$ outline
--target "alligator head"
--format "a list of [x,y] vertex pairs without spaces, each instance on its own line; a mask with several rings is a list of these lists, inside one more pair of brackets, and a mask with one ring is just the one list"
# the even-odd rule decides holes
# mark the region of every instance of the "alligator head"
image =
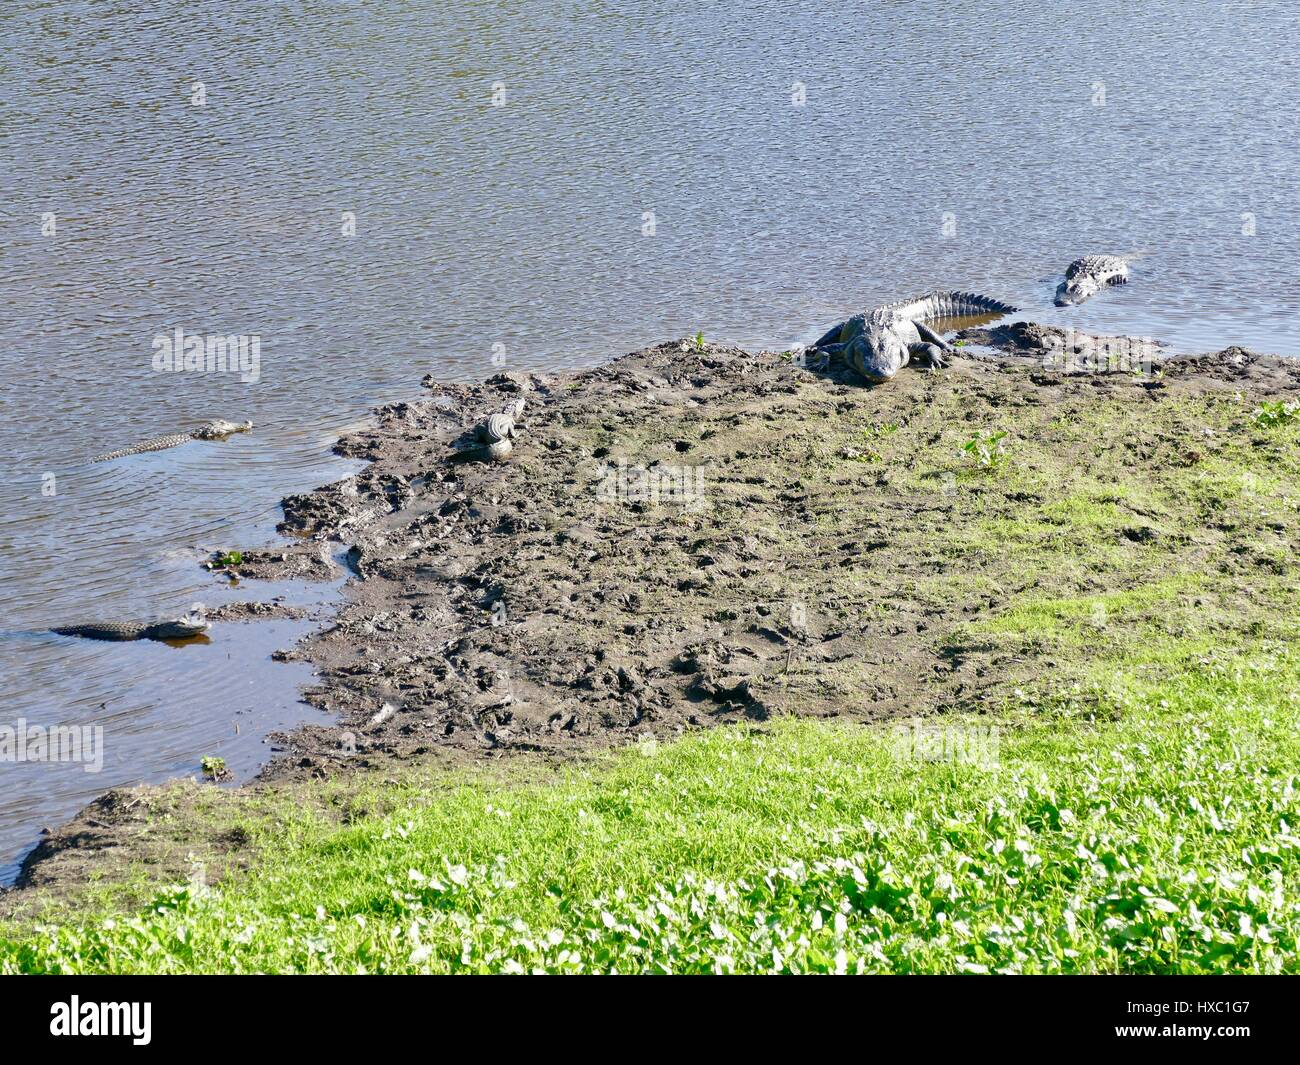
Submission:
[[1096,275],[1084,273],[1062,282],[1058,287],[1055,295],[1054,304],[1059,307],[1072,305],[1080,303],[1094,295],[1102,289],[1103,283]]
[[183,639],[199,635],[207,631],[210,627],[203,607],[197,605],[180,618],[159,622],[151,627],[150,638],[157,639]]
[[909,346],[907,340],[900,334],[897,322],[889,319],[881,321],[869,317],[864,324],[862,333],[852,340],[845,350],[845,354],[853,368],[870,383],[881,383],[891,380],[909,360]]
[[234,433],[250,431],[253,427],[252,421],[234,422],[218,419],[199,426],[192,434],[194,438],[204,440],[221,439]]

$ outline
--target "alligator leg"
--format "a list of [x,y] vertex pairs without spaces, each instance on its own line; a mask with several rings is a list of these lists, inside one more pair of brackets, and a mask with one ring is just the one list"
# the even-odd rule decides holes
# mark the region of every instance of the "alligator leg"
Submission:
[[946,368],[947,363],[944,357],[944,349],[934,343],[925,342],[909,345],[909,361],[923,368],[939,369]]
[[937,346],[943,351],[951,353],[954,351],[953,347],[936,332],[923,322],[917,321],[914,325],[922,341],[928,344]]
[[809,347],[824,350],[838,342],[843,331],[844,323],[840,323],[833,327],[818,340],[813,344]]
[[819,344],[808,347],[807,352],[820,352],[832,357],[837,357],[841,355],[846,345],[842,343]]
[[841,358],[847,344],[841,343],[819,343],[806,349],[803,354],[805,367],[816,370],[824,370],[835,360]]

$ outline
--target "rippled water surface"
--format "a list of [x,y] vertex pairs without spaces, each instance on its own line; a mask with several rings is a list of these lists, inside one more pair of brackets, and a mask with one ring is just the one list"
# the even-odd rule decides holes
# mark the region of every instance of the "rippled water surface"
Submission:
[[[233,597],[196,565],[204,551],[271,539],[280,498],[350,471],[327,451],[334,434],[379,402],[414,395],[420,376],[577,366],[688,332],[764,347],[811,339],[848,312],[936,286],[982,290],[1030,309],[1034,319],[1163,337],[1184,351],[1232,344],[1300,355],[1297,184],[1297,8],[1292,2],[890,3],[807,5],[764,3],[191,2],[147,5],[9,0],[0,13],[0,563],[3,586],[1,719],[104,725],[105,769],[0,763],[0,874],[50,824],[112,784],[195,771],[200,756],[220,750],[245,775],[265,756],[264,733],[315,712],[296,703],[305,674],[266,657],[296,639],[303,625],[221,626],[206,646],[107,645],[37,634],[53,623],[164,614]],[[261,337],[260,378],[153,371],[153,339],[176,330]],[[1051,277],[1079,253],[1143,251],[1130,285],[1068,312],[1050,308]],[[254,420],[254,433],[89,467],[87,457],[215,417]]]

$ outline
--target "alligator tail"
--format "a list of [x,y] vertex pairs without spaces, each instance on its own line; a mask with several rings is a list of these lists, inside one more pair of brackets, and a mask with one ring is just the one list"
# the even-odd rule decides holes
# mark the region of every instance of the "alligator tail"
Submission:
[[193,438],[192,434],[174,434],[164,437],[158,438],[92,458],[91,463],[99,463],[137,454],[167,449],[189,441]]
[[1017,312],[1016,307],[994,298],[975,293],[954,291],[950,292],[935,292],[893,305],[891,309],[915,321],[921,321],[972,316],[1003,315]]

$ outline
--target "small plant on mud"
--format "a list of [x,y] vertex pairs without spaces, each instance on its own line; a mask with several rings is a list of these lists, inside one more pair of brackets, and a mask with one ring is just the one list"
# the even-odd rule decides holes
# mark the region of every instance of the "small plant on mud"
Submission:
[[871,463],[883,462],[883,456],[875,449],[869,448],[864,451],[850,446],[844,446],[839,453],[840,457],[852,461]]
[[213,560],[211,564],[211,568],[222,568],[239,565],[243,563],[244,557],[241,551],[231,551],[227,552],[219,552]]
[[1300,401],[1290,402],[1277,401],[1273,402],[1265,401],[1252,413],[1251,417],[1256,427],[1266,429],[1288,424],[1296,420],[1300,413]]
[[698,351],[703,351],[704,347],[704,340],[702,330],[695,335],[694,340],[695,349]]
[[[868,446],[863,450],[854,447],[848,446],[841,449],[840,453],[841,457],[855,461],[870,462],[884,462],[884,455],[874,447]],[[899,423],[891,422],[887,423],[875,423],[871,427],[861,430],[861,435],[868,444],[881,438],[896,433],[900,427]]]
[[1003,467],[1007,461],[1002,442],[1008,433],[1000,432],[985,437],[977,435],[963,446],[963,452],[974,460],[980,469],[991,472]]
[[224,779],[230,775],[224,758],[217,756],[204,756],[201,760],[201,768],[205,776],[209,779],[215,781]]

